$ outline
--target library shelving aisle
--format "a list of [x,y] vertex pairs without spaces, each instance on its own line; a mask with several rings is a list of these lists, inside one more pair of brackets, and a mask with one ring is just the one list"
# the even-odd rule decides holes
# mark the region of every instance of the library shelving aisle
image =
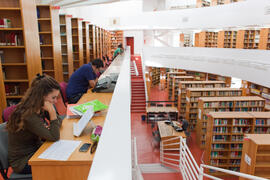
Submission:
[[84,22],[86,21],[82,22],[83,30],[83,52],[84,64],[86,64],[90,62],[90,57],[89,42],[89,22]]
[[233,97],[203,97],[199,98],[198,103],[198,115],[196,129],[197,137],[201,137],[196,139],[198,144],[201,148],[205,148],[206,136],[207,128],[209,120],[208,121],[208,116],[209,112],[230,112],[234,111],[239,112],[239,111],[243,112],[250,111],[264,111],[265,101],[263,98],[256,96],[237,96]]
[[178,100],[175,105],[178,109],[180,115],[184,117],[186,117],[186,113],[185,115],[186,109],[186,89],[189,88],[221,88],[226,86],[224,85],[226,85],[224,81],[180,81],[178,86],[179,86]]
[[53,77],[59,82],[63,81],[63,69],[62,65],[61,46],[60,30],[59,19],[59,11],[60,7],[56,6],[44,5],[37,5],[37,11],[36,9],[38,19],[38,23],[40,46],[40,51],[42,63],[42,69],[43,73],[45,73]]
[[62,58],[63,74],[63,78],[65,82],[68,82],[70,76],[72,75],[73,71],[73,59],[72,42],[72,38],[71,21],[72,15],[67,15],[63,14],[59,16],[60,20],[60,30],[61,42]]
[[94,60],[97,56],[96,55],[96,49],[95,34],[95,25],[91,24],[89,26],[89,45],[90,57],[90,61]]
[[[241,160],[243,146],[243,142],[244,134],[270,134],[270,123],[269,125],[270,112],[209,112],[209,120],[207,125],[205,163],[211,165],[235,171],[240,171],[240,165],[243,159]],[[222,173],[212,172],[217,175],[221,175]]]
[[84,19],[78,18],[73,18],[71,19],[72,25],[72,35],[73,53],[73,65],[74,71],[78,69],[79,67],[83,65],[83,41],[82,24],[82,20]]
[[204,32],[200,32],[196,37],[195,35],[195,46],[200,47],[207,47],[216,48],[217,46],[218,34],[217,32],[213,32],[203,31]]
[[123,31],[111,31],[111,53],[113,56],[114,51],[117,49],[119,44],[122,44],[123,46]]
[[[270,174],[269,170],[270,166],[270,134],[246,134],[244,138],[243,144],[242,157],[243,161],[241,161],[240,170],[240,172],[257,176],[269,179],[270,178]],[[264,125],[270,127],[270,119],[267,119]],[[240,178],[240,180],[247,180],[244,178]],[[269,113],[267,118],[270,118]]]
[[197,121],[198,115],[197,117],[198,111],[198,99],[201,97],[223,97],[240,96],[242,95],[242,91],[241,89],[233,88],[187,88],[186,91],[186,115],[185,117],[188,122],[189,120],[189,122],[191,129],[197,128],[196,127]]
[[6,36],[4,34],[9,34],[9,39],[5,42],[1,40],[0,50],[1,68],[2,73],[0,75],[0,92],[1,106],[0,104],[1,112],[7,106],[9,106],[18,103],[30,85],[32,80],[37,74],[42,72],[41,67],[38,27],[35,0],[12,0],[6,1],[0,0],[0,18],[5,20],[6,24],[4,24],[4,27],[0,29],[0,37]]

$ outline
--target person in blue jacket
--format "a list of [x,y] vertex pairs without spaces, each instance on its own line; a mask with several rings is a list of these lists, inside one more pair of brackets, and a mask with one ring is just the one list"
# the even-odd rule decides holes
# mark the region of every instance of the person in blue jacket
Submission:
[[101,59],[96,59],[91,62],[92,63],[85,64],[75,71],[70,78],[68,83],[66,91],[68,102],[70,104],[76,104],[83,94],[87,92],[88,88],[92,88],[95,87],[96,84],[98,79],[97,80],[97,75],[103,68],[104,67],[103,62]]

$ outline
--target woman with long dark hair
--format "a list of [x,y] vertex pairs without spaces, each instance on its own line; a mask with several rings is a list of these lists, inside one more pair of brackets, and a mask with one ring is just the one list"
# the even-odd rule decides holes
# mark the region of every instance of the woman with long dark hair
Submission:
[[42,75],[38,74],[32,82],[31,87],[27,90],[25,95],[20,102],[10,117],[7,124],[8,136],[8,154],[9,162],[14,171],[18,173],[29,174],[31,173],[31,168],[28,164],[28,161],[31,157],[38,149],[42,143],[41,139],[45,140],[54,141],[59,140],[60,136],[60,129],[62,121],[58,116],[55,109],[53,105],[57,100],[60,91],[60,87],[57,81],[51,77],[46,75]]

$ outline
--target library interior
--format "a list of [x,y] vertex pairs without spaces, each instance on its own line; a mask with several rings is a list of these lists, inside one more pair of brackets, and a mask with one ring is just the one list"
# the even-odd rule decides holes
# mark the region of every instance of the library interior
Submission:
[[181,180],[270,180],[270,78],[270,0],[78,0],[0,0],[0,180],[27,179],[42,180]]

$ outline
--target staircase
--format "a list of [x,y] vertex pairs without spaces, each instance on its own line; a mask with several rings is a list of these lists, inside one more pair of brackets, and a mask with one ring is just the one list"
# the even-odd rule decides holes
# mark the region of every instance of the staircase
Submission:
[[[134,113],[146,113],[146,104],[145,91],[145,87],[143,77],[142,67],[141,58],[140,56],[131,56],[131,97],[131,112]],[[135,61],[137,69],[137,73],[139,74],[136,74],[136,69],[134,66],[133,60],[134,61]]]

